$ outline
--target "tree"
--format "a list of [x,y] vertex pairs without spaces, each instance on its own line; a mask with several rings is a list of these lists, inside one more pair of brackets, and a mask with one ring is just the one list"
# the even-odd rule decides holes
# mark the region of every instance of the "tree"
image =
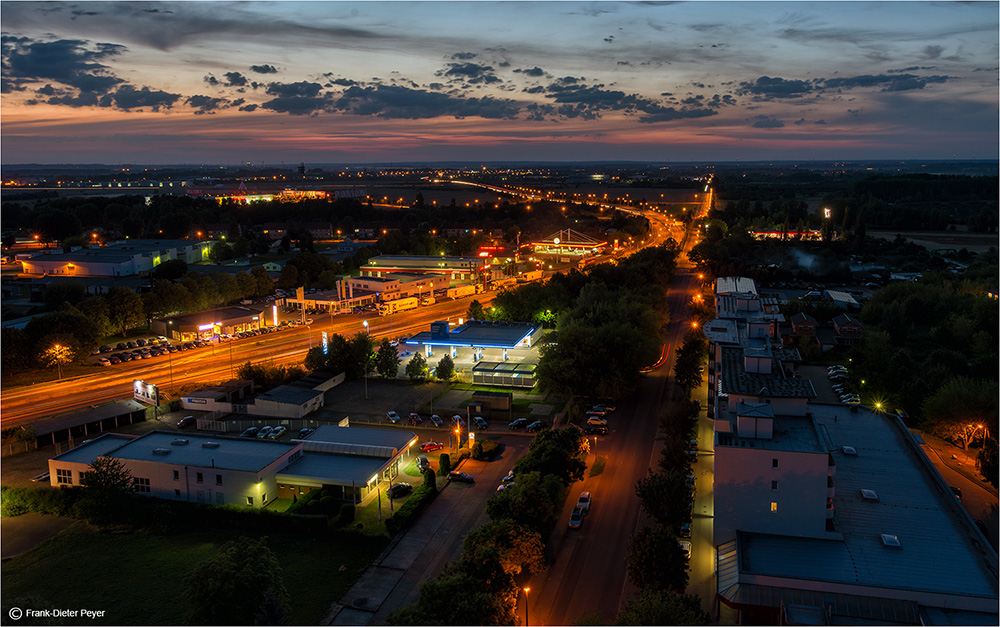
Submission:
[[384,378],[395,378],[398,374],[400,359],[397,349],[393,346],[388,338],[383,338],[375,358],[375,368],[379,375]]
[[[252,625],[258,615],[273,616],[281,614],[282,609],[287,616],[289,597],[282,578],[282,570],[275,555],[268,545],[266,537],[255,539],[242,536],[223,545],[216,554],[197,564],[186,578],[187,590],[186,597],[190,606],[187,623],[197,625]],[[273,590],[274,599],[270,602],[265,601],[267,590]]]
[[588,441],[577,427],[570,426],[562,429],[555,429],[539,432],[529,443],[529,454],[521,457],[515,463],[515,471],[519,475],[538,471],[543,476],[555,476],[566,485],[583,479],[587,464],[582,458]]
[[691,501],[691,490],[686,481],[686,469],[677,469],[658,473],[650,472],[638,481],[635,487],[635,494],[640,498],[642,510],[662,525],[677,528],[687,522],[688,507]]
[[487,501],[486,512],[490,519],[496,521],[508,519],[521,526],[537,531],[546,537],[553,529],[558,517],[557,507],[561,507],[565,497],[566,487],[558,477],[551,475],[542,475],[537,472],[522,472],[518,469],[518,480],[516,486],[494,494]]
[[998,443],[996,439],[992,438],[985,438],[983,446],[977,455],[976,462],[977,469],[988,482],[997,487],[1000,480],[998,470],[1000,470],[1000,456],[998,456]]
[[451,470],[451,464],[450,455],[447,453],[442,453],[439,458],[439,467],[438,474],[441,476],[446,476]]
[[929,431],[939,437],[960,441],[964,448],[968,447],[977,432],[997,433],[998,415],[998,382],[994,380],[975,380],[963,377],[957,377],[947,381],[931,396],[923,402],[922,410]]
[[469,532],[463,541],[463,551],[467,554],[474,554],[482,547],[491,547],[497,549],[500,564],[509,575],[531,574],[540,572],[545,569],[544,556],[544,543],[539,531],[520,525],[509,518],[489,522]]
[[64,344],[54,344],[44,350],[40,358],[42,362],[49,366],[57,366],[58,378],[61,379],[62,373],[62,366],[71,363],[75,355],[74,351],[71,347]]
[[446,381],[451,379],[455,373],[454,362],[450,355],[446,354],[439,362],[436,371],[436,377],[441,380]]
[[100,501],[108,501],[125,494],[131,491],[133,484],[133,477],[122,461],[111,457],[98,457],[89,465],[89,469],[82,473],[80,483]]
[[111,286],[105,295],[105,299],[108,304],[109,323],[124,337],[129,329],[142,325],[146,322],[145,312],[142,301],[138,294],[125,287],[117,286]]
[[710,615],[702,610],[700,598],[696,595],[687,595],[665,590],[647,589],[641,592],[639,596],[628,600],[613,622],[617,625],[708,625],[711,621]]
[[417,351],[407,364],[405,370],[407,375],[411,381],[416,381],[425,379],[428,371],[427,361],[421,353]]
[[470,304],[466,316],[468,320],[485,320],[487,316],[482,305],[479,301],[474,299]]
[[22,329],[4,327],[0,332],[0,345],[3,349],[0,353],[0,364],[7,375],[28,369],[34,361],[30,350],[31,346],[27,333]]
[[640,589],[672,590],[682,592],[687,584],[688,578],[684,553],[673,533],[668,529],[661,527],[645,527],[630,538],[626,553],[627,575],[630,581]]

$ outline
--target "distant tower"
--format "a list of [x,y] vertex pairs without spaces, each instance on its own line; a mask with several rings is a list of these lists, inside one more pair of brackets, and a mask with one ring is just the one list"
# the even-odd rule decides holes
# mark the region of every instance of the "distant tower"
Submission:
[[300,165],[297,169],[299,175],[304,177],[305,175],[305,168],[304,163],[300,163]]

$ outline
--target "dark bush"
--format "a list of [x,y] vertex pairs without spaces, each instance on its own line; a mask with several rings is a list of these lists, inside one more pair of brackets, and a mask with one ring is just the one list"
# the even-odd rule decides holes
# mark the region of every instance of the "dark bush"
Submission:
[[451,464],[450,455],[447,453],[441,453],[439,460],[439,465],[438,474],[441,476],[447,476],[451,469]]
[[345,503],[341,505],[339,517],[339,523],[342,527],[350,524],[355,520],[356,508],[353,503]]
[[427,504],[435,498],[437,494],[437,490],[426,485],[419,486],[413,493],[391,518],[386,520],[386,527],[391,534],[393,534],[403,529],[410,524],[415,517],[420,513]]
[[499,442],[492,440],[478,440],[473,447],[471,454],[472,459],[479,461],[491,461],[501,452],[501,446]]

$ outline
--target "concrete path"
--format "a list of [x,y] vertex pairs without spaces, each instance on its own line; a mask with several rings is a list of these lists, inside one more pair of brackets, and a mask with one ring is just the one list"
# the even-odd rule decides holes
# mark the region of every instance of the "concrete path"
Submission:
[[18,556],[30,550],[48,538],[54,536],[78,522],[74,519],[29,512],[16,517],[5,517],[0,520],[0,535],[4,539],[0,548],[0,559],[5,560]]

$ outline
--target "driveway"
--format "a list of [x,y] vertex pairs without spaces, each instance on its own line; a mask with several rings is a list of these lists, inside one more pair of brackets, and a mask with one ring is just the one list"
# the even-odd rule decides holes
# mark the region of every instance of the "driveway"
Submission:
[[54,536],[78,522],[74,519],[29,512],[16,517],[5,517],[0,520],[0,535],[4,539],[0,548],[0,559],[5,560],[18,556],[28,551],[50,537]]

